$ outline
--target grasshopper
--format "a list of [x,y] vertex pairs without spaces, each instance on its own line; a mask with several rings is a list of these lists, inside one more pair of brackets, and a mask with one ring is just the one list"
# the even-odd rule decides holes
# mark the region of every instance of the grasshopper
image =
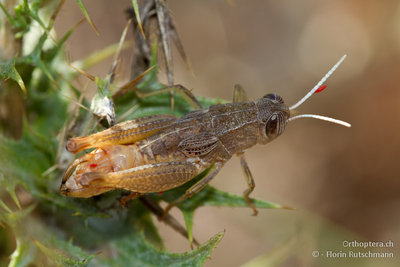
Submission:
[[[310,114],[295,115],[294,110],[318,90],[325,81],[345,59],[344,55],[310,92],[294,105],[288,108],[281,97],[275,94],[268,94],[256,101],[248,101],[242,86],[236,85],[233,94],[233,103],[213,105],[206,109],[198,109],[178,118],[172,115],[156,115],[144,117],[121,123],[103,131],[89,136],[72,138],[67,143],[67,150],[74,153],[90,148],[96,149],[75,160],[65,172],[60,189],[61,193],[67,196],[87,198],[115,189],[123,189],[131,191],[136,196],[148,193],[165,191],[182,185],[209,168],[207,175],[187,190],[186,193],[166,207],[165,214],[176,204],[190,197],[204,188],[217,174],[228,160],[237,155],[240,161],[248,187],[243,193],[244,198],[253,211],[253,216],[258,213],[249,196],[256,186],[243,152],[256,144],[267,144],[282,134],[288,122],[299,118],[310,117],[328,121],[350,127],[346,122],[322,116]],[[189,91],[181,87],[181,91],[199,107],[201,106]]]

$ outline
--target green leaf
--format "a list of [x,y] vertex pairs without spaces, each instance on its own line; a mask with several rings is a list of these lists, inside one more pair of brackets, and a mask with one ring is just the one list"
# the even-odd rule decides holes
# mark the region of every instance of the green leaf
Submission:
[[13,60],[5,63],[1,62],[0,63],[0,78],[3,79],[11,79],[18,83],[18,84],[25,95],[26,93],[26,88],[24,83],[20,75],[15,67],[15,63],[16,61],[14,58]]
[[[208,185],[205,188],[190,198],[176,205],[183,214],[188,234],[189,241],[192,242],[192,231],[194,214],[196,209],[203,206],[218,206],[241,207],[248,207],[247,203],[243,197],[219,190]],[[197,182],[206,176],[211,167],[210,167],[189,182],[173,190],[165,192],[160,196],[153,194],[154,198],[159,198],[167,202],[172,203],[181,196],[185,194],[186,190],[192,186]],[[266,208],[283,209],[288,207],[266,201],[251,198],[256,208]]]
[[118,254],[114,259],[101,261],[108,266],[138,266],[142,267],[159,266],[202,266],[206,259],[210,257],[212,251],[223,237],[224,232],[219,233],[214,236],[207,242],[196,249],[185,253],[171,253],[159,251],[146,242],[142,233],[135,232],[128,236],[117,240],[113,244]]
[[188,235],[188,239],[191,245],[193,242],[193,224],[194,214],[194,210],[190,211],[191,210],[185,210],[183,211],[182,211],[186,227]]
[[[208,186],[190,199],[192,201],[186,201],[179,206],[184,210],[194,210],[201,206],[218,206],[241,207],[248,207],[247,203],[244,199],[242,195],[238,196],[230,193],[219,190],[210,186]],[[285,208],[284,206],[266,201],[251,198],[252,201],[257,208],[269,208],[280,209]]]
[[99,34],[99,33],[96,27],[90,17],[82,1],[83,0],[76,0],[77,3],[85,17],[93,29],[96,33],[98,36]]
[[[95,65],[110,57],[114,55],[118,49],[119,44],[117,43],[108,46],[102,49],[95,51],[90,54],[86,58],[79,60],[73,62],[72,65],[75,66],[80,69],[84,70],[90,68]],[[122,46],[122,50],[126,49],[126,48],[130,47],[130,45],[129,41],[125,41]]]
[[32,243],[30,242],[20,241],[22,240],[17,239],[16,242],[16,248],[10,257],[10,262],[8,266],[11,267],[18,267],[27,266],[33,261],[36,251],[36,250]]
[[45,182],[41,179],[41,174],[53,164],[54,160],[51,156],[51,149],[48,142],[42,143],[40,139],[32,135],[25,134],[25,137],[19,142],[9,140],[2,136],[0,136],[0,150],[2,155],[0,158],[0,166],[2,169],[3,175],[2,184],[11,190],[13,188],[18,184],[23,186],[29,190],[34,194],[39,194],[40,190],[39,188],[45,186]]
[[34,262],[37,257],[37,251],[36,247],[40,249],[49,259],[58,265],[67,266],[86,266],[89,260],[95,257],[84,252],[80,248],[73,245],[71,241],[67,242],[60,239],[52,227],[49,227],[45,224],[39,224],[30,214],[37,205],[32,205],[22,210],[19,210],[14,212],[1,201],[0,200],[0,205],[7,213],[0,213],[0,217],[14,232],[17,246],[11,256],[11,260],[9,266],[24,266]]
[[29,242],[26,233],[25,229],[21,229],[21,223],[27,220],[28,216],[33,210],[37,205],[32,205],[28,207],[23,210],[13,211],[2,201],[0,201],[0,205],[5,211],[0,212],[0,220],[7,224],[9,228],[13,229],[15,237],[16,247],[14,251],[10,256],[10,261],[9,266],[26,266],[34,259],[35,249],[31,242]]
[[142,25],[141,19],[140,17],[138,4],[137,0],[132,0],[132,4],[136,18],[138,25],[143,37],[145,38],[145,36]]
[[94,258],[94,255],[89,255],[85,253],[78,247],[72,245],[72,242],[67,242],[56,239],[57,238],[52,238],[47,246],[36,240],[34,240],[34,243],[40,250],[43,253],[54,263],[60,266],[72,266],[76,267],[81,266],[87,266],[90,260]]
[[[241,207],[248,207],[247,203],[242,196],[238,196],[230,193],[219,190],[210,186],[206,186],[206,188],[196,194],[191,198],[186,200],[180,204],[178,204],[178,208],[182,211],[184,217],[187,230],[188,231],[189,241],[192,242],[192,229],[193,223],[194,213],[196,209],[202,206],[218,206]],[[284,206],[266,201],[251,198],[256,208],[270,208],[279,209],[286,208]]]
[[[180,210],[185,211],[193,212],[198,208],[202,206],[218,206],[241,207],[248,207],[247,203],[243,197],[219,190],[208,185],[205,188],[190,198],[177,205]],[[197,182],[206,176],[208,169],[203,172],[189,182],[173,190],[165,192],[160,196],[156,196],[156,193],[154,196],[171,203],[172,202],[177,199],[181,196],[185,194],[186,190],[188,189]],[[279,208],[277,209],[287,208],[287,207],[267,201],[259,200],[251,198],[252,201],[257,208]]]
[[[21,205],[16,194],[15,190],[16,184],[17,184],[15,180],[5,179],[4,174],[2,170],[0,170],[0,185],[2,185],[5,190],[9,193],[12,199],[19,209],[22,209]],[[1,203],[3,207],[6,207],[4,203],[0,200],[0,205]]]
[[[1,199],[0,201],[0,207],[2,207],[6,212],[11,213],[12,213],[12,211]],[[4,216],[3,214],[0,214],[0,218]],[[5,219],[3,218],[2,218],[3,220]]]
[[24,11],[23,4],[17,5],[14,8],[14,15],[13,17],[10,13],[11,10],[7,10],[5,6],[4,7],[3,2],[0,2],[0,7],[5,14],[7,18],[12,25],[16,32],[15,37],[18,38],[22,36],[25,33],[29,31],[30,25],[29,25],[31,18]]
[[9,23],[12,23],[15,27],[16,23],[15,19],[11,15],[3,4],[3,2],[0,2],[0,7],[5,15],[6,15],[7,19],[11,22]]

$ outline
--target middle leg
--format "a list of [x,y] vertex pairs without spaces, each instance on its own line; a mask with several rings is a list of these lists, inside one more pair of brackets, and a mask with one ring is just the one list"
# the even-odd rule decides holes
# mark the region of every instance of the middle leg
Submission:
[[164,213],[162,217],[164,218],[168,213],[171,208],[187,199],[191,197],[203,189],[215,176],[221,169],[223,164],[219,163],[215,163],[214,167],[210,171],[207,176],[198,181],[197,183],[192,186],[187,190],[186,190],[185,194],[171,203],[165,208]]
[[240,159],[241,166],[245,177],[245,179],[248,185],[248,189],[247,189],[243,192],[243,196],[245,200],[248,205],[253,211],[253,216],[257,216],[258,212],[255,206],[252,202],[249,196],[253,191],[255,187],[255,184],[253,176],[249,168],[246,160],[244,156],[244,153],[238,153],[237,155]]

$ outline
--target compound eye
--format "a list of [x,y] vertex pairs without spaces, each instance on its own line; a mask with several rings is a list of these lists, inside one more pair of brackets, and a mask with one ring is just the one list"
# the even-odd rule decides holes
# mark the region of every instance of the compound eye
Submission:
[[263,97],[264,98],[269,99],[275,101],[279,102],[279,103],[283,104],[284,102],[281,96],[280,96],[276,94],[268,94]]
[[284,116],[280,113],[275,113],[271,115],[266,124],[266,135],[271,138],[277,137],[278,136],[283,132],[285,125]]

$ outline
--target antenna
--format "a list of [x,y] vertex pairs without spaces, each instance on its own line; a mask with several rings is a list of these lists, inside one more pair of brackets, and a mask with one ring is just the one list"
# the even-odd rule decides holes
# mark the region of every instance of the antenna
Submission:
[[351,127],[351,124],[348,123],[344,121],[324,116],[312,114],[302,114],[295,116],[288,119],[287,118],[287,122],[289,122],[296,119],[301,118],[313,118],[330,122],[341,125],[347,127]]
[[292,110],[297,108],[316,92],[321,86],[333,73],[339,66],[344,60],[347,56],[348,55],[345,55],[341,57],[341,58],[328,72],[310,91],[300,100],[295,104],[290,107],[289,110]]
[[[340,65],[343,62],[347,55],[343,55],[340,59],[328,72],[307,94],[295,104],[290,107],[289,110],[293,110],[300,106],[302,104],[315,93],[321,91],[326,88],[326,85],[322,85],[333,73]],[[288,122],[301,118],[313,118],[330,122],[341,125],[347,127],[351,127],[351,124],[341,120],[339,120],[324,116],[312,114],[301,114],[289,118],[287,121]]]

